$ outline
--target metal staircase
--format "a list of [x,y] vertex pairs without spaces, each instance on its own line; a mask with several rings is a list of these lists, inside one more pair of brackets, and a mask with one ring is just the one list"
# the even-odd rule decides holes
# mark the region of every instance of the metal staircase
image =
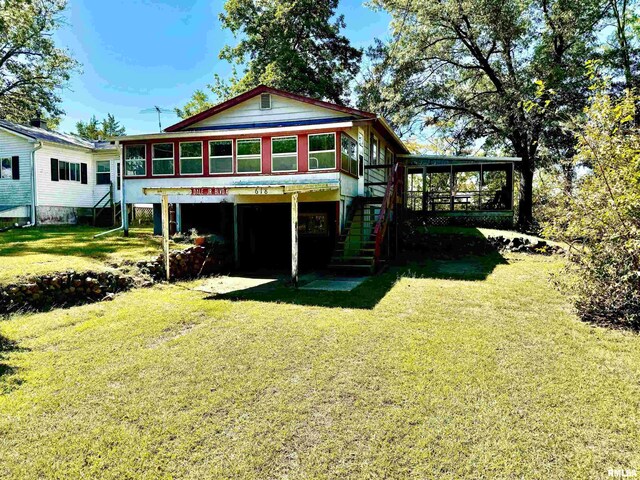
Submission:
[[341,273],[358,275],[374,273],[388,259],[391,245],[396,239],[391,236],[392,231],[389,227],[393,223],[396,207],[401,190],[401,165],[397,163],[392,166],[386,187],[384,197],[355,197],[348,215],[348,219],[339,238],[329,266],[331,270]]

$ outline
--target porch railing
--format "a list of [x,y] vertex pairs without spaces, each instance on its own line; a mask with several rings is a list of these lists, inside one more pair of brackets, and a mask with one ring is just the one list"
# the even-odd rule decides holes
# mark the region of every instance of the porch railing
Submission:
[[402,169],[400,163],[395,163],[391,168],[385,190],[379,215],[373,231],[373,235],[375,239],[375,248],[374,253],[376,265],[380,261],[382,253],[382,248],[390,221],[392,218],[400,189],[402,184],[401,179],[401,173]]

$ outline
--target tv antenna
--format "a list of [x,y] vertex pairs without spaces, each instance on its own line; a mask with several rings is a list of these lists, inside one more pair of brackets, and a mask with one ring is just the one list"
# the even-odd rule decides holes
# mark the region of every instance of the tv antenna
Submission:
[[141,113],[145,114],[150,113],[157,113],[158,117],[159,132],[161,133],[162,131],[161,114],[166,113],[173,113],[173,110],[162,108],[158,106],[155,106],[152,108],[145,109],[140,112]]

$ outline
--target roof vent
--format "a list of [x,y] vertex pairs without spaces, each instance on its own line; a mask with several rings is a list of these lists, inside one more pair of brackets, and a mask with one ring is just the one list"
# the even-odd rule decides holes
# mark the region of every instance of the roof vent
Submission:
[[260,103],[260,109],[263,110],[267,110],[272,108],[271,105],[271,95],[268,93],[263,93],[261,94]]

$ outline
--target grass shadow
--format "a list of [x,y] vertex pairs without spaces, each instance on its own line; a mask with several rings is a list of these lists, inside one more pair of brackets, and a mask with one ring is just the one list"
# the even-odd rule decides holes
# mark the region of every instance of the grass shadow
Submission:
[[404,277],[432,279],[445,279],[465,281],[483,281],[492,273],[496,266],[509,263],[497,251],[483,256],[470,256],[449,260],[424,258],[399,266],[393,266],[382,273],[371,277],[351,291],[346,292],[303,290],[294,288],[282,281],[222,294],[211,295],[205,298],[213,300],[252,301],[335,308],[373,309],[387,294],[398,280]]
[[13,390],[23,383],[22,379],[17,376],[18,369],[6,362],[8,354],[15,352],[23,352],[28,350],[28,349],[21,347],[14,341],[0,335],[0,394],[6,394]]

